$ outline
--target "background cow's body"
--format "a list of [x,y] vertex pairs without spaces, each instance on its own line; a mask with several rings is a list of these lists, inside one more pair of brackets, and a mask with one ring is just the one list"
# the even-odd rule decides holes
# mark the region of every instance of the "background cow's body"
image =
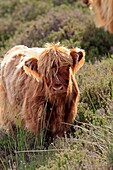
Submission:
[[94,17],[95,23],[97,27],[103,27],[110,32],[113,33],[113,0],[81,0],[84,2],[82,3],[89,4],[90,6],[90,7],[94,12]]
[[[77,51],[73,50],[71,51],[63,47],[59,50],[59,46],[52,46],[45,48],[28,48],[24,46],[16,46],[9,51],[5,56],[1,66],[1,92],[0,96],[1,100],[0,106],[0,123],[1,127],[9,131],[11,126],[21,126],[28,129],[34,133],[40,133],[41,129],[46,129],[51,131],[54,137],[57,135],[62,136],[64,132],[67,128],[65,123],[71,123],[75,117],[77,110],[77,106],[79,94],[78,86],[74,77],[75,72],[77,67],[82,67],[84,60],[84,52],[79,50]],[[82,55],[81,59],[76,62],[77,52]],[[56,57],[60,57],[57,62]],[[82,62],[79,66],[79,64],[82,60]]]

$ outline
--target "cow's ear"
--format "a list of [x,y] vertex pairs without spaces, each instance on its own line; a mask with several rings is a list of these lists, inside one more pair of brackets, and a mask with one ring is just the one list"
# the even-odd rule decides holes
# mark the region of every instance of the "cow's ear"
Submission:
[[42,78],[40,73],[38,71],[38,60],[35,58],[31,58],[25,61],[23,69],[24,69],[26,74],[30,76],[32,76],[38,81],[42,79],[40,78]]
[[85,51],[81,49],[77,48],[75,49],[71,49],[70,52],[71,57],[72,55],[73,63],[72,70],[74,73],[78,71],[83,65],[85,60]]

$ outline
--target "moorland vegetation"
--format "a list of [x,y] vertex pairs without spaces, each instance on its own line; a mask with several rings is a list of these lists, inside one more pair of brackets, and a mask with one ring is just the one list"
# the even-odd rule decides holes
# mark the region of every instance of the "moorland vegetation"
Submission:
[[17,129],[15,133],[10,137],[2,132],[0,132],[0,169],[39,170],[109,170],[113,168],[113,34],[106,32],[102,29],[97,29],[94,25],[90,10],[78,0],[49,0],[45,1],[37,0],[4,0],[6,1],[0,1],[0,54],[1,60],[8,49],[18,44],[23,44],[29,47],[33,47],[35,46],[42,47],[47,42],[60,42],[61,44],[70,48],[77,46],[83,48],[86,52],[86,61],[84,66],[76,76],[80,91],[80,100],[78,108],[78,114],[72,127],[69,133],[65,135],[65,138],[56,139],[53,143],[52,142],[46,151],[43,144],[43,136],[39,139],[23,129]]

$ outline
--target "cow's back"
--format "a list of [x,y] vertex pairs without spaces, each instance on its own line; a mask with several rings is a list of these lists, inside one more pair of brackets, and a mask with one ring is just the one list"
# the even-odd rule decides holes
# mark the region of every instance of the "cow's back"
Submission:
[[[27,125],[26,122],[23,122],[24,126],[25,126],[30,129],[28,124],[31,124],[30,127],[33,123],[33,126],[36,128],[35,120],[37,119],[36,113],[38,113],[38,110],[40,106],[40,104],[38,105],[36,100],[38,100],[38,94],[42,92],[43,92],[40,88],[40,83],[38,82],[32,77],[26,74],[23,68],[22,64],[26,58],[29,58],[37,54],[38,54],[38,47],[36,50],[36,48],[29,50],[27,47],[23,46],[21,47],[23,48],[15,50],[15,47],[7,53],[6,54],[3,61],[1,65],[1,83],[4,90],[5,99],[4,97],[3,101],[4,100],[6,110],[5,111],[7,115],[6,117],[12,122],[15,124],[17,124],[15,123],[21,121],[19,117],[24,120],[27,120]],[[32,126],[31,129],[31,131],[35,131],[33,127]]]

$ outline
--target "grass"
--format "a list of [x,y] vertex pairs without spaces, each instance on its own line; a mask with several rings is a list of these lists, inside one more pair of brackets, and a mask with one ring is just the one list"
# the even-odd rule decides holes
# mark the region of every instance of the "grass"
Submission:
[[[15,139],[4,138],[5,140],[7,139],[7,143],[8,144],[4,143],[5,155],[5,157],[0,160],[4,169],[9,169],[7,168],[13,169],[15,165],[17,167],[16,168],[21,170],[26,169],[30,170],[31,169],[37,169],[42,170],[49,169],[54,170],[67,169],[68,170],[73,169],[71,170],[78,169],[87,169],[91,170],[96,169],[105,169],[105,170],[112,166],[113,162],[113,144],[112,146],[113,138],[113,130],[111,124],[110,119],[112,120],[113,118],[111,114],[111,118],[109,115],[109,125],[98,126],[88,123],[81,123],[81,126],[75,125],[73,126],[75,130],[74,137],[71,134],[69,138],[66,137],[61,139],[57,139],[55,142],[50,145],[48,150],[43,149],[42,150],[40,145],[39,149],[29,149],[24,145],[27,141],[24,137],[24,142],[22,141],[23,137],[19,138],[18,143],[19,141],[18,148],[15,143],[14,146],[13,145],[12,141],[13,139],[13,143]],[[17,150],[13,148],[12,149],[12,145],[14,147],[16,146]],[[31,143],[31,141],[28,142]],[[25,133],[24,136],[25,138]],[[9,155],[8,153],[9,150]]]

